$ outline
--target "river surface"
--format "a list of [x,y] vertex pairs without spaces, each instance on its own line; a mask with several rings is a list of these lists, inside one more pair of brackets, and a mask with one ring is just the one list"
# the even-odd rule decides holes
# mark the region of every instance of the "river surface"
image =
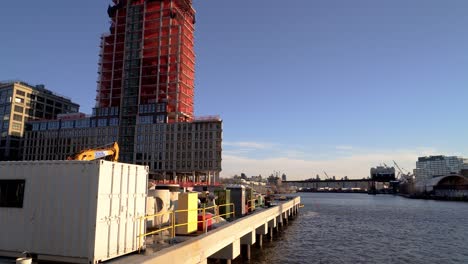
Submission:
[[[468,203],[440,201],[407,199],[403,197],[388,195],[346,194],[322,193],[301,193],[301,202],[306,206],[300,209],[299,216],[294,220],[271,242],[264,241],[263,251],[252,247],[252,259],[249,263],[262,263],[267,264],[282,263],[395,263],[468,263]],[[243,263],[240,258],[233,263]]]

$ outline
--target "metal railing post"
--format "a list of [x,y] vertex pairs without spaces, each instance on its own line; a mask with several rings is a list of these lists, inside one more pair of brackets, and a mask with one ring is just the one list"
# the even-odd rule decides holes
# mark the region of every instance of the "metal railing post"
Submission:
[[207,233],[207,223],[205,222],[206,220],[206,211],[204,206],[203,209],[202,213],[203,227],[203,232],[206,233]]
[[176,216],[175,218],[175,213],[173,210],[172,217],[172,238],[175,238],[175,222]]

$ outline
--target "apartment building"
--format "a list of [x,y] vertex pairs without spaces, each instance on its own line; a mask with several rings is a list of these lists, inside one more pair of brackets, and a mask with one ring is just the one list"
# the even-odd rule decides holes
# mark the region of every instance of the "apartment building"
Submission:
[[452,174],[460,174],[462,169],[466,169],[468,166],[468,160],[461,157],[454,156],[450,156],[436,155],[438,156],[419,157],[416,163],[416,169],[414,169],[414,173],[416,181],[426,181],[431,179],[435,177],[451,175]]
[[[199,119],[195,119],[191,122],[167,123],[138,123],[137,128],[138,134],[135,145],[135,164],[149,165],[151,177],[157,179],[190,179],[197,182],[200,178],[209,179],[213,182],[218,181],[222,158],[222,120],[218,117],[206,117]],[[118,140],[119,125],[110,119],[105,119],[94,116],[85,117],[82,113],[82,116],[60,115],[58,120],[46,120],[29,122],[29,128],[25,134],[23,154],[25,160],[63,160],[75,153],[84,149],[104,146]]]
[[31,120],[46,119],[51,119],[56,118],[58,114],[77,112],[79,109],[79,105],[71,101],[70,99],[55,93],[45,88],[43,84],[34,86],[21,81],[7,81],[0,84],[0,160],[17,160],[21,159],[20,142],[25,130],[25,123]]

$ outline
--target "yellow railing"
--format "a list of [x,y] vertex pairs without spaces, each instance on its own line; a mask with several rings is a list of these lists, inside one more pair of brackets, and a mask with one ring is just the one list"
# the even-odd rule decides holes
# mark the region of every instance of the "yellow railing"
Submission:
[[[138,242],[139,248],[141,248],[141,240],[150,235],[154,235],[167,230],[171,229],[171,238],[175,238],[175,231],[176,227],[185,226],[193,223],[197,223],[197,229],[199,223],[203,223],[203,231],[205,234],[208,230],[208,226],[207,224],[210,219],[206,219],[206,214],[207,210],[213,209],[214,211],[213,217],[211,219],[213,220],[224,216],[233,215],[235,218],[235,206],[233,202],[228,204],[216,205],[208,207],[204,207],[195,209],[174,210],[151,215],[147,215],[140,218],[140,225],[139,229]],[[169,213],[171,220],[168,226],[154,230],[154,231],[144,233],[142,229],[144,226],[144,221],[150,218],[159,217],[163,217]],[[191,212],[193,211],[197,211],[197,221],[191,221],[183,223],[175,224],[175,215],[178,213],[187,212]],[[223,214],[219,214],[219,207],[232,207],[232,211],[228,213]],[[198,220],[198,214],[202,214],[202,220]]]
[[[175,227],[174,229],[175,221],[175,212],[173,211],[169,211],[165,212],[155,214],[149,215],[148,215],[141,217],[140,218],[139,233],[138,240],[139,250],[141,247],[141,239],[143,239],[147,236],[152,235],[171,229],[171,238],[175,238]],[[149,232],[148,231],[147,234],[145,229],[145,233],[143,233],[142,229],[145,225],[144,226],[144,221],[150,218],[161,217],[167,216],[165,215],[169,214],[171,219],[171,222],[170,226],[169,226],[162,228]]]
[[253,209],[255,209],[255,203],[256,199],[250,199],[252,200],[247,200],[246,205],[247,205],[246,209],[246,213],[247,213]]

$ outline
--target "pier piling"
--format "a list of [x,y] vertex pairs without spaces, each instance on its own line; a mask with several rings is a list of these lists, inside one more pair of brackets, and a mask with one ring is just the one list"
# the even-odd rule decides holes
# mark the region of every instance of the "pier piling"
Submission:
[[260,250],[263,246],[263,235],[261,234],[256,234],[256,242],[257,248],[260,248]]
[[251,258],[251,245],[247,244],[245,245],[241,245],[241,254],[243,259],[246,260],[250,260]]

